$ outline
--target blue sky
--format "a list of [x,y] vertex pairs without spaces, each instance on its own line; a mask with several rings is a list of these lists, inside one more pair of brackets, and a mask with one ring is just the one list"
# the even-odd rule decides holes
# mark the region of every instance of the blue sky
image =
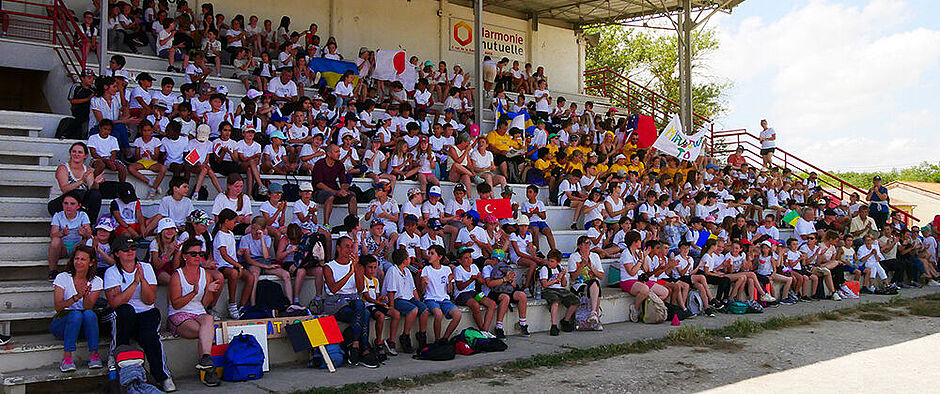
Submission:
[[722,47],[706,61],[711,73],[735,84],[726,97],[729,112],[716,120],[716,128],[729,129],[745,128],[757,133],[760,119],[766,118],[777,131],[779,146],[825,169],[862,171],[906,167],[924,161],[935,161],[940,149],[940,133],[935,132],[940,118],[940,20],[940,1],[916,0],[801,0],[795,1],[747,0],[730,15],[718,14],[707,25],[718,32]]

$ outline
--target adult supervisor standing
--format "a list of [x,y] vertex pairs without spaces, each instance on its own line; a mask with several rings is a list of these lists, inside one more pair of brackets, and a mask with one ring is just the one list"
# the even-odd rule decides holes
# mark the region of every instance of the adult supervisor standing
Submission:
[[883,230],[888,218],[890,210],[889,205],[890,201],[887,188],[882,185],[882,178],[876,175],[873,179],[873,186],[868,190],[867,197],[869,204],[870,211],[869,215],[874,219],[879,229]]
[[761,143],[761,149],[760,153],[763,159],[763,166],[769,169],[772,163],[772,158],[775,151],[776,143],[775,145],[776,133],[773,128],[769,128],[766,119],[762,119],[760,123],[762,130],[759,135],[759,139]]

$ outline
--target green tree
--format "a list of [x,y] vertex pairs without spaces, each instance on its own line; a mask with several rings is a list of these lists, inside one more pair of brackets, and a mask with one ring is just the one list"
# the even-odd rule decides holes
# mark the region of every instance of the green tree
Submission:
[[[872,185],[872,178],[877,175],[882,177],[883,184],[887,184],[896,181],[908,181],[940,183],[940,163],[921,162],[923,163],[906,168],[883,171],[857,172],[834,172],[833,174],[847,182],[865,190],[869,189]],[[820,176],[836,186],[838,182],[832,180],[828,177]]]
[[[612,25],[587,29],[586,34],[597,34],[597,44],[588,46],[586,56],[586,69],[608,68],[658,94],[676,102],[680,100],[680,85],[678,65],[678,39],[675,33],[655,33],[645,29]],[[724,94],[731,86],[730,82],[722,81],[710,72],[705,62],[708,56],[719,48],[719,42],[713,30],[706,29],[693,31],[692,52],[693,94],[693,112],[711,120],[726,111],[726,103],[723,99]],[[623,97],[609,97],[619,105],[628,106]],[[632,110],[644,111],[644,107],[637,108],[634,101]]]

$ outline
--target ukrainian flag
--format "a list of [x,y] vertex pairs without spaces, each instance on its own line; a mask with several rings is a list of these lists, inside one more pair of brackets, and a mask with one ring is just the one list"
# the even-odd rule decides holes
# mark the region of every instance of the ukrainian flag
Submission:
[[324,84],[333,89],[342,76],[347,71],[351,71],[355,74],[354,83],[358,83],[358,70],[355,63],[351,62],[341,61],[324,58],[312,58],[309,63],[309,67],[311,71],[320,73],[322,78],[320,84]]

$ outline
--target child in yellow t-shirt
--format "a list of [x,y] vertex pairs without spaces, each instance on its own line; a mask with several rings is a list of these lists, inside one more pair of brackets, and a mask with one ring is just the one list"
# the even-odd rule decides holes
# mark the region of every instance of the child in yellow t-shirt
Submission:
[[638,155],[635,153],[630,156],[630,163],[627,167],[627,171],[634,171],[639,174],[643,174],[646,168],[644,163],[640,161]]
[[575,169],[581,170],[582,174],[584,170],[583,166],[584,162],[584,156],[580,150],[575,150],[568,157],[567,165],[565,167],[565,173],[571,173]]

